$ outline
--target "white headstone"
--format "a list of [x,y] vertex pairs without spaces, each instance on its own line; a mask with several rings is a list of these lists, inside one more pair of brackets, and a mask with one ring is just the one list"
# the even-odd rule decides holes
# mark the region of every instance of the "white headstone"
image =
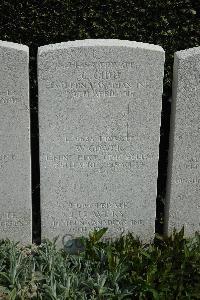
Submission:
[[165,230],[165,234],[171,234],[175,227],[179,232],[184,224],[185,232],[185,236],[190,236],[200,229],[200,47],[196,47],[190,49],[176,52],[174,59],[173,89],[171,115],[170,144],[168,164],[168,172],[165,217],[166,221]]
[[75,236],[86,235],[95,228],[109,227],[106,238],[112,238],[119,237],[122,232],[126,233],[129,231],[138,236],[144,241],[150,241],[154,236],[156,209],[156,198],[160,129],[164,64],[164,50],[159,46],[136,42],[117,40],[83,40],[39,47],[38,56],[39,94],[40,161],[41,181],[41,201],[42,237],[52,238],[54,236]]
[[0,239],[8,238],[12,240],[19,241],[24,244],[32,242],[32,220],[31,197],[31,173],[30,138],[30,125],[29,94],[29,48],[23,45],[4,41],[0,41],[0,63],[1,67],[0,72]]

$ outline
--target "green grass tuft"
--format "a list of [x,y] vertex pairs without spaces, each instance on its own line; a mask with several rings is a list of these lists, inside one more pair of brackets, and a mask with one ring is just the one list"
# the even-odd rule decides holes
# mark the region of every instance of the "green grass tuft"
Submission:
[[113,242],[102,242],[101,239],[106,231],[105,229],[92,232],[88,238],[83,237],[79,240],[83,245],[81,253],[75,255],[67,253],[64,249],[58,249],[56,245],[56,239],[52,241],[46,240],[40,246],[32,245],[25,247],[11,241],[5,240],[0,242],[0,299],[18,300],[19,299],[40,299],[44,300],[85,299],[115,299],[119,300],[124,299],[164,299],[168,300],[177,299],[200,299],[200,235],[197,231],[194,237],[190,238],[184,238],[184,228],[179,232],[175,232],[169,237],[163,237],[156,235],[153,244],[143,244],[130,233],[121,237]]

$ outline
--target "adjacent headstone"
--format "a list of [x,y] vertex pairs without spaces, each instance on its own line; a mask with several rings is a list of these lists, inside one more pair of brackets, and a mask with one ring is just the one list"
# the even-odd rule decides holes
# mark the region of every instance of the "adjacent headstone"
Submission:
[[151,241],[154,236],[159,146],[162,97],[164,66],[164,50],[159,46],[136,42],[117,40],[83,40],[39,47],[38,55],[39,95],[40,162],[41,190],[41,206],[42,238],[50,238],[59,235],[60,239],[85,235],[95,228],[109,227],[105,238],[115,238],[129,231],[138,236],[144,241]]
[[26,244],[32,242],[32,225],[31,196],[31,176],[30,172],[31,168],[30,153],[30,130],[29,91],[29,48],[23,45],[4,41],[0,41],[0,130],[0,239],[8,238]]
[[190,49],[176,52],[174,59],[173,89],[172,100],[171,117],[170,144],[168,166],[167,193],[166,199],[165,222],[165,234],[172,234],[174,227],[179,231],[184,226],[185,236],[190,236],[200,229],[200,47],[196,47]]

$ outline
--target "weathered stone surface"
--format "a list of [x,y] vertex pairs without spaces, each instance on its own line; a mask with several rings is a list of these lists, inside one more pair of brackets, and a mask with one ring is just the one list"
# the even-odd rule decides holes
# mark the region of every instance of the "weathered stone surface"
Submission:
[[94,228],[108,227],[107,238],[116,238],[123,232],[129,231],[140,237],[142,241],[150,241],[154,236],[156,209],[156,196],[157,182],[162,92],[164,65],[164,50],[159,46],[128,41],[112,40],[85,40],[42,46],[38,50],[39,105],[40,149],[42,237],[51,238],[60,234],[60,240],[65,236],[75,236],[86,235]]
[[30,120],[29,103],[29,73],[28,69],[29,55],[29,50],[27,46],[10,42],[0,41],[0,95],[0,239],[5,238],[9,238],[16,241],[19,241],[24,244],[32,242],[32,225],[31,196],[31,176],[30,172],[31,168],[30,153]]
[[200,46],[186,50],[175,52],[174,63],[173,86],[171,117],[170,142],[167,186],[165,219],[165,234],[172,234],[174,226],[179,231],[184,224],[185,230],[185,236],[192,236],[196,230],[200,230]]

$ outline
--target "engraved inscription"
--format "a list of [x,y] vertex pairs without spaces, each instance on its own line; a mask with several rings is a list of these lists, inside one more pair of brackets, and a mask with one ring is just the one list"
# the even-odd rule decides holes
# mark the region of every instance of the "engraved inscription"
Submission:
[[106,68],[117,68],[126,70],[131,69],[136,69],[137,66],[136,65],[135,61],[130,62],[124,61],[121,62],[117,61],[79,61],[69,61],[65,63],[65,67],[68,68],[78,69],[93,68],[97,69]]
[[64,218],[57,220],[55,217],[51,216],[52,221],[51,226],[54,230],[61,227],[66,227],[69,232],[73,233],[78,231],[85,234],[88,230],[98,229],[105,227],[113,227],[116,232],[121,232],[125,231],[131,227],[140,226],[145,226],[145,220],[140,218],[136,219],[131,219],[127,218],[127,213],[130,206],[129,202],[103,202],[85,203],[67,202],[68,212],[66,220]]
[[18,227],[23,226],[22,220],[18,217],[16,213],[12,212],[3,212],[5,213],[0,213],[0,227],[5,230],[13,227]]
[[[136,89],[145,87],[147,83],[143,82],[139,82],[132,83],[126,80],[127,76],[127,70],[137,68],[133,62],[91,62],[68,62],[65,67],[75,70],[75,76],[76,78],[72,81],[57,80],[53,81],[47,81],[46,87],[52,89],[61,89],[64,94],[68,97],[109,97],[119,97],[117,96],[134,97],[136,94]],[[84,71],[81,69],[84,68]]]
[[115,209],[126,209],[128,207],[128,203],[124,202],[117,202],[119,203],[113,202],[115,203],[109,202],[105,202],[87,203],[77,203],[67,202],[67,206],[70,208],[74,208],[75,209],[79,208],[83,209],[86,208],[103,209],[107,209],[111,208]]
[[2,161],[15,160],[16,158],[16,154],[10,153],[12,154],[1,154],[0,152],[0,163]]
[[12,153],[10,154],[0,153],[0,168],[4,167],[2,166],[4,165],[8,162],[16,160],[16,154]]
[[2,95],[1,93],[0,98],[0,105],[3,104],[16,104],[18,100],[17,99],[15,95],[14,96],[14,91],[7,90],[5,94]]
[[199,167],[199,161],[200,161],[199,157],[192,157],[186,160],[188,161],[185,163],[184,162],[184,167],[187,169],[198,169]]
[[0,104],[16,104],[17,103],[17,99],[13,97],[8,98],[2,97],[0,95]]
[[193,178],[179,178],[175,180],[175,183],[178,184],[182,184],[186,183],[191,184],[199,184],[200,182],[200,178],[195,177]]
[[136,219],[128,221],[127,223],[127,220],[121,220],[113,219],[99,220],[101,219],[95,220],[82,220],[76,219],[78,220],[65,220],[67,221],[59,220],[53,220],[51,224],[51,228],[54,229],[61,227],[67,227],[67,229],[71,232],[75,232],[79,229],[81,232],[85,232],[89,230],[92,230],[92,228],[99,229],[104,227],[117,226],[113,228],[116,230],[114,231],[118,231],[120,232],[127,229],[131,226],[144,226],[145,222],[145,220],[141,219],[136,220]]
[[107,168],[111,168],[114,170],[121,168],[131,169],[133,167],[139,166],[143,167],[145,163],[153,158],[153,154],[146,154],[134,152],[132,149],[132,136],[105,136],[91,137],[85,136],[87,137],[65,137],[64,140],[70,148],[70,153],[56,154],[46,154],[45,159],[48,164],[57,168],[81,169],[86,168],[91,168],[102,169],[103,167]]

